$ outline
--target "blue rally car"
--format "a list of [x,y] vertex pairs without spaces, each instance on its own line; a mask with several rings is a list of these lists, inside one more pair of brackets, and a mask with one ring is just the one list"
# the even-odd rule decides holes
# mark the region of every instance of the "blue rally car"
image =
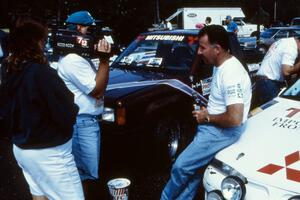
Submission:
[[[190,141],[193,137],[196,125],[192,117],[193,103],[195,95],[201,103],[205,105],[210,91],[210,85],[212,73],[212,67],[204,64],[197,55],[198,39],[198,30],[174,30],[172,31],[160,31],[143,33],[137,36],[136,38],[111,65],[109,81],[104,99],[105,105],[102,120],[102,139],[103,155],[100,156],[106,164],[113,162],[113,166],[122,166],[130,161],[136,160],[141,164],[144,160],[149,167],[149,163],[153,163],[153,166],[166,166],[172,162],[178,154]],[[230,40],[231,52],[240,59],[242,55],[238,41],[234,35],[230,35]]]

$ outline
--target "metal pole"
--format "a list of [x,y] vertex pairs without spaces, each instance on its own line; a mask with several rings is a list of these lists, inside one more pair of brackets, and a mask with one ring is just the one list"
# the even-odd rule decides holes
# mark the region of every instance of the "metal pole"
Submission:
[[277,1],[275,0],[274,5],[274,21],[276,21],[277,15],[276,17],[277,13]]
[[60,25],[61,19],[61,0],[58,0],[58,5],[57,18],[57,25]]
[[155,9],[156,18],[156,22],[157,24],[160,23],[159,7],[159,0],[154,1],[156,2]]
[[258,31],[257,38],[257,42],[260,38],[260,30],[261,16],[261,8],[262,10],[261,5],[261,0],[258,0],[258,14],[257,29],[257,33]]

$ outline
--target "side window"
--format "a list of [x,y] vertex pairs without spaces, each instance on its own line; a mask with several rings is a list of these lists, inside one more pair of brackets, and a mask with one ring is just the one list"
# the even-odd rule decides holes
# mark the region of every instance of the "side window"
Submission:
[[238,26],[242,26],[243,25],[241,21],[242,20],[234,20],[235,22]]
[[280,30],[274,37],[275,40],[277,40],[281,38],[285,38],[288,37],[288,31],[286,30]]
[[171,52],[169,58],[166,63],[167,68],[171,69],[186,70],[190,68],[192,64],[194,53],[193,49],[187,44],[181,43],[174,43],[172,47]]
[[288,33],[288,37],[293,37],[297,36],[296,32],[292,30],[289,30]]
[[294,29],[295,35],[296,36],[298,36],[299,38],[300,34],[300,29],[296,29],[295,31]]
[[167,69],[173,70],[177,70],[190,71],[194,58],[196,54],[198,44],[198,40],[197,36],[186,36],[186,38],[182,41],[172,41],[172,47],[171,47],[169,56],[166,57],[164,64]]

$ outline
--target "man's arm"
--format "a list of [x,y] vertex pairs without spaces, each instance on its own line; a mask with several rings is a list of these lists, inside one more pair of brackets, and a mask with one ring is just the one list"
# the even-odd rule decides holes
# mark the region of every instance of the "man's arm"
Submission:
[[206,122],[213,123],[222,127],[232,127],[239,126],[242,122],[243,117],[244,105],[242,104],[233,104],[226,107],[227,108],[226,112],[222,113],[223,114],[214,115],[208,114],[208,112],[206,108],[204,107],[202,107],[200,111],[193,111],[192,113],[193,115],[196,119],[198,123],[202,123]]
[[[104,94],[108,82],[109,74],[109,57],[107,56],[103,57],[100,57],[100,61],[97,73],[95,79],[96,83],[95,88],[88,94],[97,99],[101,98]],[[109,43],[104,39],[102,40],[100,40],[97,45],[97,51],[103,53],[110,53],[111,49],[111,47]]]
[[300,68],[300,58],[299,61],[297,63],[296,62],[294,66],[286,65],[282,65],[282,72],[284,76],[288,76],[296,73],[299,72]]

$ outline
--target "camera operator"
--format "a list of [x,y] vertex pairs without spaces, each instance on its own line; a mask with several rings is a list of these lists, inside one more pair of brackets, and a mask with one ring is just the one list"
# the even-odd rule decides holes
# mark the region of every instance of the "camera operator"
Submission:
[[[108,82],[109,72],[109,58],[111,47],[109,43],[104,39],[100,39],[95,47],[95,49],[99,55],[100,61],[98,71],[89,60],[75,53],[70,53],[63,57],[58,62],[58,73],[75,97],[75,102],[79,107],[79,111],[74,128],[73,137],[73,152],[79,173],[85,187],[89,183],[93,183],[96,181],[86,181],[89,180],[98,180],[98,173],[100,150],[100,129],[98,119],[103,110],[103,96]],[[88,11],[78,11],[69,16],[66,21],[69,29],[76,29],[78,33],[84,36],[88,31],[88,27],[95,25],[95,21]]]

